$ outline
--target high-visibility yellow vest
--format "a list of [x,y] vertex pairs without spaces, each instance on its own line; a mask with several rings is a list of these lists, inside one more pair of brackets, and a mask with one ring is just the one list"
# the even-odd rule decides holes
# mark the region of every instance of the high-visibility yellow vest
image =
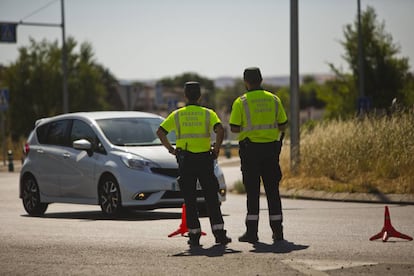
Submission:
[[173,112],[162,122],[160,126],[169,132],[174,130],[176,135],[176,147],[195,153],[204,152],[209,151],[211,146],[211,134],[215,125],[220,122],[220,120],[215,112],[210,109],[196,105],[188,105]]
[[280,99],[275,95],[267,91],[261,90],[256,90],[254,91],[250,91],[239,97],[234,101],[230,118],[230,124],[236,125],[241,127],[241,131],[239,135],[239,140],[243,140],[248,137],[253,142],[263,143],[276,141],[280,139],[281,134],[278,128],[278,124],[283,124],[287,122],[287,117]]

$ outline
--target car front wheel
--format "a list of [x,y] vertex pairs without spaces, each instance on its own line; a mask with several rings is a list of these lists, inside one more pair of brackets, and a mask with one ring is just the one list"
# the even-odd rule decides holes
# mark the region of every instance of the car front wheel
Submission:
[[40,193],[38,185],[34,177],[32,176],[27,176],[23,178],[22,189],[22,200],[24,208],[29,215],[34,216],[40,216],[44,214],[49,204],[45,203],[41,203],[40,198]]
[[121,196],[119,186],[115,178],[111,176],[108,176],[103,178],[99,186],[98,192],[99,198],[99,202],[102,210],[105,215],[113,217],[121,213],[122,206],[121,205]]

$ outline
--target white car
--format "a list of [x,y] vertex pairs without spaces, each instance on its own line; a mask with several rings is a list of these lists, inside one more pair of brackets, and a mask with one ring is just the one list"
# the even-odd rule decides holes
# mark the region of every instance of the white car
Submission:
[[[181,207],[184,202],[177,182],[178,170],[176,159],[161,144],[155,133],[163,119],[158,115],[144,112],[113,111],[109,112],[87,112],[71,113],[38,120],[25,146],[26,157],[20,173],[20,191],[19,195],[28,214],[34,216],[40,216],[44,214],[49,204],[55,202],[100,205],[104,214],[111,216],[117,215],[124,208],[152,209],[166,207]],[[222,171],[215,161],[215,171],[219,184],[218,201],[223,202],[226,198],[226,186]],[[201,209],[206,206],[202,190],[198,186],[198,200]],[[176,141],[173,131],[169,136],[170,141]]]

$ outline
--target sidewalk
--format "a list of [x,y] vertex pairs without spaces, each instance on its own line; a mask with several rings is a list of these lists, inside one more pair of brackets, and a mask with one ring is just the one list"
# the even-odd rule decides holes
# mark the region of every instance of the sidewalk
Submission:
[[[358,193],[336,193],[323,191],[309,190],[293,189],[289,189],[289,190],[281,188],[280,190],[280,194],[282,198],[306,199],[317,200],[341,201],[344,202],[361,202],[378,203],[401,204],[407,204],[411,205],[414,204],[414,194],[380,194]],[[229,158],[224,157],[220,156],[218,160],[221,167],[240,166],[240,161],[238,156]]]

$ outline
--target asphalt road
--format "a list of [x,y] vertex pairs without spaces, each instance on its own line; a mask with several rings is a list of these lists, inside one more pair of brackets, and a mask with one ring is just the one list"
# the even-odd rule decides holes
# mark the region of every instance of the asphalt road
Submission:
[[[181,209],[164,209],[142,212],[133,212],[117,219],[107,219],[103,217],[98,206],[59,204],[50,205],[44,217],[39,218],[27,216],[18,197],[18,173],[0,173],[0,275],[199,275],[404,275],[414,275],[414,242],[393,238],[386,242],[368,240],[382,229],[384,221],[384,204],[375,204],[283,199],[285,241],[276,244],[272,243],[265,198],[262,198],[259,231],[260,242],[255,245],[237,242],[237,237],[244,232],[245,196],[229,194],[227,200],[222,206],[226,228],[233,241],[227,247],[215,246],[207,217],[201,218],[202,228],[208,234],[201,238],[202,248],[190,250],[186,243],[187,238],[179,236],[166,237],[180,226]],[[414,236],[414,206],[389,205],[392,224],[400,232]]]

